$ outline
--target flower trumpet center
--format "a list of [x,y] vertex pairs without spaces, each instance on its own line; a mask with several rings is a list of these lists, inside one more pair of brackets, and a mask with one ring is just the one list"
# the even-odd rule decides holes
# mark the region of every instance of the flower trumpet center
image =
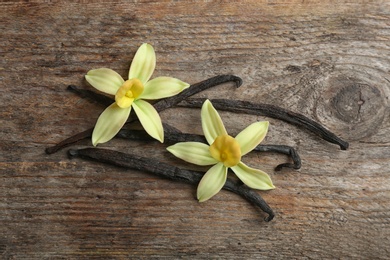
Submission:
[[119,107],[123,108],[127,108],[131,106],[134,100],[138,98],[142,93],[144,89],[144,87],[142,83],[139,79],[135,78],[134,78],[124,82],[120,88],[118,90],[115,95],[115,101]]
[[220,135],[215,139],[213,143],[210,147],[209,150],[213,158],[221,162],[227,167],[231,167],[236,165],[240,162],[241,158],[241,149],[239,143],[232,137],[228,135]]

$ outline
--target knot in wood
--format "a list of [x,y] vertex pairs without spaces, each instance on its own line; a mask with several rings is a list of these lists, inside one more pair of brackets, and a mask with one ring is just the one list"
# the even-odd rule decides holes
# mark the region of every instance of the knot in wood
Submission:
[[347,140],[358,140],[365,137],[373,135],[382,123],[386,107],[381,90],[375,86],[362,81],[363,80],[340,75],[336,77],[330,77],[327,81],[323,92],[317,103],[316,111],[318,119],[333,130],[337,129],[336,133],[341,133]]

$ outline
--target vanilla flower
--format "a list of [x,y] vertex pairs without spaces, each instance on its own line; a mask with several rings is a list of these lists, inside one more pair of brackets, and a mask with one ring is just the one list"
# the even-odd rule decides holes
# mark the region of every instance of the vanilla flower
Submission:
[[210,101],[206,100],[203,105],[201,112],[202,128],[207,141],[209,145],[197,142],[184,142],[178,143],[167,148],[167,150],[179,158],[191,163],[204,166],[207,165],[214,165],[205,173],[198,186],[197,193],[197,197],[200,202],[206,201],[219,192],[226,182],[228,168],[230,168],[243,183],[252,188],[262,190],[267,190],[275,188],[268,174],[260,170],[254,169],[246,165],[241,161],[241,157],[254,149],[264,138],[268,130],[269,122],[266,121],[253,123],[243,130],[234,138],[228,135],[223,123],[218,113],[212,105]]
[[125,81],[118,73],[110,69],[102,68],[89,71],[85,77],[90,84],[97,89],[107,94],[115,95],[115,102],[104,110],[97,120],[92,136],[92,142],[94,146],[100,143],[104,143],[110,140],[116,135],[126,122],[133,108],[140,122],[147,133],[154,138],[162,142],[164,140],[162,123],[159,115],[153,106],[144,99],[151,100],[164,98],[173,96],[188,88],[189,84],[183,82],[178,79],[169,77],[159,77],[149,80],[154,71],[156,63],[155,51],[151,45],[144,43],[138,49],[129,69],[128,80]]

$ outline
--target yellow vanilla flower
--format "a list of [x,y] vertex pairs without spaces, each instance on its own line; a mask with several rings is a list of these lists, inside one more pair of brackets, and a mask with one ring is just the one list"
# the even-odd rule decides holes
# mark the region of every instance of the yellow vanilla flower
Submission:
[[97,89],[107,94],[115,95],[115,102],[104,110],[98,119],[92,135],[92,142],[94,146],[100,143],[104,143],[110,140],[116,135],[126,122],[133,108],[146,132],[154,138],[162,142],[164,138],[162,122],[157,112],[151,104],[143,99],[151,100],[164,98],[174,96],[190,86],[190,85],[175,78],[167,77],[159,77],[149,80],[154,71],[156,63],[155,51],[151,45],[144,43],[139,47],[131,64],[128,76],[128,80],[125,81],[120,75],[111,69],[103,68],[90,70],[85,77],[90,84]]
[[243,183],[252,188],[262,190],[267,190],[275,188],[268,174],[262,171],[247,166],[241,161],[241,157],[254,149],[264,138],[268,130],[269,122],[257,122],[250,125],[242,131],[234,138],[228,135],[223,123],[218,113],[212,105],[210,101],[206,100],[203,105],[201,112],[202,128],[207,141],[209,145],[197,142],[184,142],[178,143],[167,148],[167,150],[179,158],[191,163],[199,165],[213,165],[206,173],[201,180],[198,186],[197,193],[197,197],[200,202],[206,201],[219,192],[226,183],[228,167],[232,170]]

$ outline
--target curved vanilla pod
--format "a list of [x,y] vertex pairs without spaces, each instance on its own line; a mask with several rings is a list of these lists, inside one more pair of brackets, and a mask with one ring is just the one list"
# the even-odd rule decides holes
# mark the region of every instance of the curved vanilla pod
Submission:
[[293,147],[285,145],[259,145],[252,151],[267,152],[274,152],[284,154],[292,158],[293,163],[286,163],[280,164],[275,167],[275,171],[279,171],[284,167],[288,168],[299,169],[301,168],[301,161],[300,157],[298,153]]
[[[284,154],[290,157],[293,161],[293,163],[286,163],[280,164],[276,166],[275,171],[279,171],[284,167],[288,168],[299,169],[301,168],[301,160],[299,155],[296,150],[292,147],[284,145],[259,145],[252,151],[265,152],[274,152]],[[164,123],[164,142],[166,143],[189,142],[196,142],[207,143],[205,137],[201,135],[192,134],[184,133]],[[121,129],[116,136],[117,137],[125,139],[138,140],[151,141],[155,140],[147,134],[144,130]]]
[[[318,123],[301,114],[297,113],[272,105],[238,100],[216,99],[209,99],[217,110],[229,111],[230,112],[266,116],[281,120],[308,130],[319,136],[326,141],[339,145],[341,150],[345,150],[349,148],[349,143],[343,140]],[[179,103],[177,106],[191,108],[200,108],[205,100],[202,98],[190,98]]]
[[[131,169],[138,170],[144,172],[148,172],[161,177],[196,185],[199,183],[204,173],[195,171],[182,169],[172,165],[152,159],[110,150],[97,148],[86,148],[84,149],[71,149],[67,152],[70,158],[78,157],[84,159],[96,161]],[[235,182],[228,178],[223,188],[241,196],[256,206],[269,215],[264,220],[268,222],[272,220],[275,215],[273,211],[270,207],[259,194],[251,189],[247,186],[238,182]]]

